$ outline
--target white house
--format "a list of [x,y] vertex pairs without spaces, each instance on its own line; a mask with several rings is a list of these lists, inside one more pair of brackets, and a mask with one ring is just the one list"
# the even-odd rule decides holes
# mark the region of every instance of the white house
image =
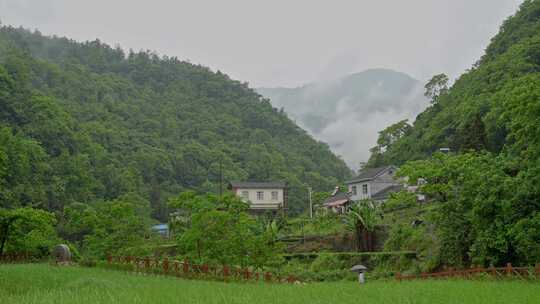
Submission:
[[288,197],[287,186],[287,182],[231,182],[229,185],[229,189],[235,194],[250,204],[250,211],[254,213],[260,213],[271,212],[275,214],[279,211],[285,212],[287,208]]
[[378,201],[385,201],[392,192],[397,192],[403,189],[403,187],[395,178],[395,173],[397,169],[393,166],[385,166],[387,167],[372,168],[368,168],[361,171],[358,176],[353,179],[346,182],[350,196],[350,200],[357,201],[365,199],[372,199]]

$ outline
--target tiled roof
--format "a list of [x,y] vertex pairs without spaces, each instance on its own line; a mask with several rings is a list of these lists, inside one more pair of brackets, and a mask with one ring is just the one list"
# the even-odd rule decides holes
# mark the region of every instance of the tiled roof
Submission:
[[340,192],[335,195],[328,198],[323,202],[323,206],[330,207],[339,206],[344,204],[350,201],[350,199],[347,193]]
[[364,181],[373,179],[381,173],[387,169],[391,168],[393,166],[384,166],[386,167],[370,168],[364,169],[360,172],[358,176],[349,181],[345,182],[347,183],[351,183]]
[[405,189],[402,185],[394,185],[384,188],[378,192],[373,195],[372,194],[372,199],[377,200],[382,200],[387,199],[390,195],[391,193],[398,192]]
[[233,188],[248,188],[267,189],[282,188],[286,188],[288,183],[280,181],[274,182],[238,182],[234,181],[236,182],[230,182],[230,186]]
[[348,195],[345,193],[337,193],[336,195],[332,196],[331,196],[324,201],[323,204],[327,204],[331,203],[335,201],[346,199],[349,199]]
[[333,201],[329,203],[325,203],[324,206],[327,207],[333,207],[342,206],[346,204],[346,203],[350,201],[348,198],[346,199],[344,199]]

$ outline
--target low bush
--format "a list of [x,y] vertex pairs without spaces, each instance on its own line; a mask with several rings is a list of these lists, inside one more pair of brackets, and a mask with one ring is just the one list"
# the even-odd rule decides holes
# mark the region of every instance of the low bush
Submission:
[[318,257],[311,263],[310,268],[310,272],[315,272],[331,271],[343,269],[345,268],[345,264],[343,260],[338,256],[334,254],[329,254],[323,253],[318,255]]
[[358,264],[364,265],[368,267],[367,277],[372,278],[384,278],[392,276],[398,270],[402,267],[409,268],[414,264],[415,256],[415,252],[404,251],[402,252],[379,252],[361,253],[353,252],[331,253],[313,253],[291,254],[285,256],[288,260],[285,264],[278,268],[278,272],[282,275],[293,275],[303,281],[327,281],[356,280],[356,274],[350,271],[351,267]]
[[97,261],[93,259],[87,258],[82,258],[78,264],[84,267],[96,267],[97,265]]

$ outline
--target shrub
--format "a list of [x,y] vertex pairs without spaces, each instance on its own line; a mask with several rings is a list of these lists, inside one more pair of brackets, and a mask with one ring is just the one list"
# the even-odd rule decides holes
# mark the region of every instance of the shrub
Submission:
[[171,200],[169,204],[172,208],[182,210],[182,217],[176,220],[176,231],[178,235],[178,247],[190,260],[202,263],[228,265],[251,266],[259,269],[279,262],[282,246],[277,240],[277,225],[271,223],[263,226],[247,213],[248,205],[237,197],[231,194],[226,194],[220,197],[213,195],[199,196],[192,192],[185,192]]
[[89,258],[83,258],[79,263],[79,265],[86,267],[93,267],[97,266],[97,264],[96,260]]
[[314,272],[331,271],[336,270],[343,269],[345,266],[343,262],[337,255],[320,253],[310,266],[310,271]]
[[54,226],[56,222],[54,214],[43,210],[27,207],[25,208],[13,209],[9,210],[0,208],[0,249],[13,253],[28,253],[38,258],[49,256],[50,248],[59,242]]

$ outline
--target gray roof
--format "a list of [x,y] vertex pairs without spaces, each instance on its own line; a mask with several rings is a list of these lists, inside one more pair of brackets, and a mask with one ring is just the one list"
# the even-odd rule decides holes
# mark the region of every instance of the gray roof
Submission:
[[345,183],[352,183],[371,180],[378,176],[380,174],[387,169],[392,168],[394,167],[392,166],[386,166],[384,167],[370,168],[364,169],[360,172],[358,176],[357,176],[351,180],[350,180]]
[[349,197],[347,193],[340,192],[333,196],[328,197],[323,203],[324,204],[328,204],[337,201],[347,199],[349,199]]
[[382,200],[387,199],[390,195],[391,193],[398,192],[405,189],[404,188],[402,185],[393,185],[385,188],[384,188],[378,192],[373,195],[372,194],[372,199],[377,200]]
[[232,181],[234,182],[230,182],[230,187],[235,188],[250,188],[265,189],[286,188],[287,188],[287,183],[282,181],[272,182],[242,182]]

